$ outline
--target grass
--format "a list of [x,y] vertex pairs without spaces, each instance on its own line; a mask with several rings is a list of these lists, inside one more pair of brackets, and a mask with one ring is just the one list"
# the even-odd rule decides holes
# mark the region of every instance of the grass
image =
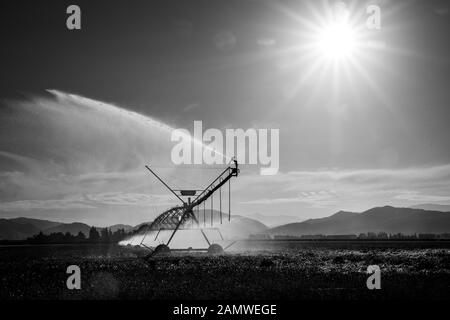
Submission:
[[[208,256],[204,254],[172,254],[168,256],[156,256],[148,262],[141,258],[143,251],[111,245],[45,246],[0,247],[0,299],[233,299],[420,299],[424,298],[445,299],[450,298],[450,249],[361,248],[357,249],[317,248],[293,248],[282,250],[239,251],[219,256]],[[66,285],[66,268],[73,263],[81,268],[81,290],[67,290]],[[381,290],[370,290],[366,289],[367,267],[375,263],[381,267]]]

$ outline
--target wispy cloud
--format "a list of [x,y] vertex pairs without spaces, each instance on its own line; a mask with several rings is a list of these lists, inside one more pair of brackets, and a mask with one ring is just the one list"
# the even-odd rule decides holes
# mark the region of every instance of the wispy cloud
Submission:
[[241,204],[270,204],[295,203],[301,203],[306,204],[313,208],[322,208],[331,207],[335,206],[338,202],[338,197],[336,193],[332,191],[327,191],[324,190],[316,192],[317,191],[301,192],[297,196],[293,197],[277,198],[269,198],[253,200],[246,201],[242,201]]
[[243,177],[239,184],[239,190],[253,190],[248,195],[252,200],[242,200],[240,204],[249,205],[278,205],[284,203],[300,203],[312,208],[318,208],[335,207],[336,209],[345,208],[349,206],[366,207],[372,204],[385,204],[410,205],[426,202],[435,203],[450,202],[450,165],[443,165],[417,168],[381,169],[351,170],[333,170],[299,171],[284,173],[272,177],[248,176]]
[[68,196],[62,199],[32,200],[22,200],[6,202],[0,202],[0,211],[9,212],[21,212],[33,210],[61,210],[84,209],[94,209],[106,206],[114,206],[133,207],[137,206],[141,207],[156,206],[162,206],[177,205],[176,201],[170,195],[161,195],[157,194],[153,195],[146,194],[132,193],[108,192],[104,193],[76,195]]
[[450,196],[440,196],[436,195],[422,194],[416,191],[405,191],[393,197],[396,199],[405,200],[413,202],[424,203],[446,203],[450,202]]
[[77,201],[69,200],[62,199],[64,200],[23,200],[8,202],[0,203],[0,211],[13,212],[21,212],[33,210],[59,210],[82,209],[92,209],[96,207]]

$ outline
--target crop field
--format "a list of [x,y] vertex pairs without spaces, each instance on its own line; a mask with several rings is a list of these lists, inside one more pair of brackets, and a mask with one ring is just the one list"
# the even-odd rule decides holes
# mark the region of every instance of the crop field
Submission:
[[[348,242],[308,243],[291,241],[267,242],[248,241],[236,244],[233,250],[217,257],[199,253],[172,253],[166,256],[157,256],[149,260],[144,260],[145,250],[113,245],[78,245],[0,246],[0,299],[224,299],[362,299],[448,299],[450,295],[450,250],[447,243],[419,243],[369,244],[359,243],[349,247]],[[66,286],[67,277],[66,270],[69,265],[78,265],[81,270],[81,290],[69,290]],[[381,290],[368,290],[366,285],[368,265],[378,265],[381,270]]]

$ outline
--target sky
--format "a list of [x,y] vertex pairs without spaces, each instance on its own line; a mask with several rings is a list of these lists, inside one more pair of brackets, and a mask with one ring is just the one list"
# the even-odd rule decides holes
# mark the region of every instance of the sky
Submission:
[[[81,30],[67,30],[66,25],[68,1],[20,1],[1,1],[0,10],[0,218],[25,216],[66,222],[77,221],[103,226],[119,223],[136,224],[151,220],[165,209],[179,203],[143,167],[148,163],[174,188],[202,188],[221,171],[217,166],[196,165],[178,168],[171,162],[170,153],[174,143],[169,139],[173,129],[184,128],[192,132],[194,120],[201,120],[205,129],[252,128],[280,129],[280,167],[277,176],[260,176],[257,166],[243,165],[240,176],[232,182],[232,212],[238,214],[289,215],[301,220],[327,216],[340,210],[359,211],[382,205],[411,206],[423,203],[450,204],[450,111],[449,4],[445,1],[406,0],[346,1],[352,28],[359,42],[349,58],[339,59],[326,57],[314,47],[319,29],[328,24],[335,1],[197,0],[132,1],[76,1],[81,9]],[[381,30],[370,30],[365,27],[366,9],[371,3],[381,7]]]

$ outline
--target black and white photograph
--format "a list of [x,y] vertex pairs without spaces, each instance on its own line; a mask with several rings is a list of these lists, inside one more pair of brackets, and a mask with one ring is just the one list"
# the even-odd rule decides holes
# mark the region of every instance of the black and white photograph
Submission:
[[18,307],[26,302],[43,306],[55,302],[73,309],[86,304],[132,310],[132,301],[160,314],[157,319],[299,319],[300,309],[307,305],[317,314],[340,305],[351,311],[353,303],[379,310],[385,304],[417,307],[424,301],[446,304],[450,297],[450,3],[444,0],[200,0],[0,0],[0,303]]

